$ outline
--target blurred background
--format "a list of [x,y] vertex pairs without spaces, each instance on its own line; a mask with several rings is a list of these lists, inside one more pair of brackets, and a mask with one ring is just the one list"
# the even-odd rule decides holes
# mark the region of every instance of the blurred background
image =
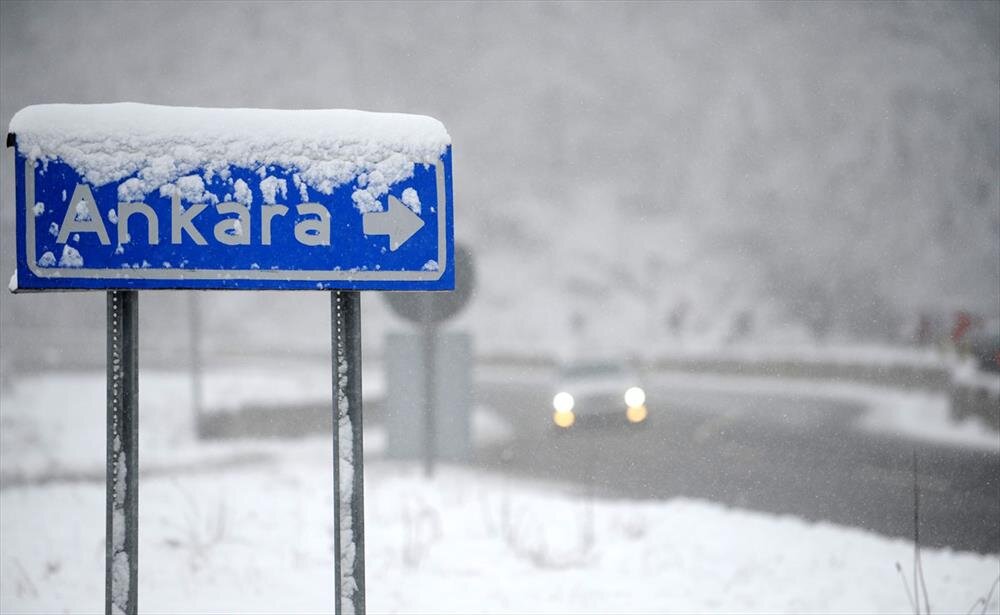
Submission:
[[[988,2],[660,3],[1,3],[0,14],[0,116],[5,126],[27,104],[131,101],[184,106],[358,109],[426,114],[442,120],[453,140],[456,238],[470,252],[475,282],[468,305],[444,326],[473,357],[469,388],[473,453],[458,460],[516,476],[586,485],[589,493],[658,500],[683,495],[740,507],[852,525],[906,539],[912,530],[910,451],[925,451],[942,488],[933,545],[989,554],[999,550],[997,489],[1000,315],[1000,3]],[[148,405],[196,422],[173,424],[148,457],[170,466],[169,450],[194,436],[288,435],[270,409],[299,411],[292,423],[322,422],[330,342],[327,292],[154,292],[141,294],[141,366],[149,368]],[[86,466],[102,481],[105,296],[101,293],[2,294],[0,298],[0,371],[7,519],[34,497],[13,487],[62,480]],[[631,440],[604,433],[550,442],[556,365],[581,356],[625,357],[647,377],[651,417],[668,405],[679,414]],[[366,390],[373,426],[392,422],[392,337],[411,330],[373,291],[362,296]],[[13,149],[0,158],[0,273],[14,271]],[[87,391],[93,389],[93,425],[53,436],[43,425],[65,424],[68,410],[52,393],[41,410],[37,390]],[[7,597],[45,581],[13,547],[5,560]],[[49,453],[92,431],[88,461]],[[206,423],[201,413],[236,415],[242,407],[259,423]],[[615,458],[658,470],[648,476],[600,468]],[[716,603],[719,608],[805,608],[801,602]],[[188,388],[194,338],[205,382]],[[385,599],[393,610],[440,603]],[[824,472],[822,498],[803,464]],[[957,574],[963,579],[991,578],[995,557],[980,572]],[[675,604],[712,610],[713,602],[688,597]],[[238,449],[236,459],[260,460],[261,449]],[[400,527],[420,534],[419,510]],[[272,387],[278,364],[293,375]],[[403,559],[423,553],[405,538]],[[77,374],[91,374],[96,384],[82,385]],[[25,527],[9,521],[7,538]],[[857,491],[853,504],[838,494]]]
[[[1000,198],[998,185],[997,4],[987,3],[662,4],[587,5],[577,4],[157,4],[10,4],[4,7],[1,111],[5,124],[21,107],[35,103],[132,101],[191,106],[360,109],[428,114],[445,122],[455,144],[456,234],[474,250],[480,280],[464,321],[482,350],[551,355],[583,331],[597,343],[654,353],[692,345],[820,343],[835,340],[912,343],[925,321],[941,321],[932,337],[946,337],[957,312],[969,312],[985,327],[1000,305]],[[99,362],[103,297],[95,295],[12,296],[2,295],[3,361],[14,370],[51,362]],[[281,296],[238,293],[206,297],[206,324],[213,340],[239,337],[246,352],[280,346],[325,353],[327,341],[314,330],[325,318],[326,298],[308,293]],[[163,333],[178,327],[177,294],[157,293],[144,306],[149,360],[170,347]],[[390,317],[377,298],[365,299],[366,342],[377,352]],[[13,271],[13,208],[3,207],[2,271]],[[3,184],[12,187],[12,151],[4,151]],[[273,320],[274,310],[294,310],[304,317]]]

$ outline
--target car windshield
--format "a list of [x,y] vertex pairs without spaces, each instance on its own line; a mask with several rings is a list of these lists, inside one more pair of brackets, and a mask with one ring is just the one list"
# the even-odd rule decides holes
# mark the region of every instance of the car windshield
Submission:
[[563,378],[568,379],[586,379],[616,377],[626,374],[624,366],[618,363],[606,362],[594,362],[577,363],[565,366],[562,371]]

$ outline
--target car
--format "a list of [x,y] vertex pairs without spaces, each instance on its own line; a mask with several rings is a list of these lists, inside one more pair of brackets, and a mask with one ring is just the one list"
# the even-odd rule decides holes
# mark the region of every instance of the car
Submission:
[[969,350],[982,371],[1000,372],[1000,334],[996,333],[981,333],[970,338],[969,343]]
[[553,411],[552,420],[555,426],[564,431],[579,423],[595,423],[629,425],[637,425],[646,421],[649,414],[646,403],[646,395],[636,371],[624,360],[596,360],[576,361],[563,365],[559,372],[556,389],[552,401]]

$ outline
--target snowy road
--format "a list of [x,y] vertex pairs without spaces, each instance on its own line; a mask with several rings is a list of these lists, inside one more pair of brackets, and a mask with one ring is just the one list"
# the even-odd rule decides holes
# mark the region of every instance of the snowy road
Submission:
[[921,542],[927,545],[990,553],[1000,552],[1000,486],[1000,457],[993,451],[925,443],[863,431],[856,427],[861,408],[850,402],[804,396],[796,397],[679,389],[662,385],[650,387],[651,419],[639,429],[616,426],[577,428],[568,433],[558,432],[549,423],[550,392],[543,386],[495,382],[481,386],[479,402],[505,413],[516,430],[513,442],[482,451],[479,462],[517,474],[573,481],[601,494],[646,499],[663,499],[678,496],[703,498],[733,506],[864,528],[889,536],[913,539],[913,496],[912,451],[917,450],[921,496]]

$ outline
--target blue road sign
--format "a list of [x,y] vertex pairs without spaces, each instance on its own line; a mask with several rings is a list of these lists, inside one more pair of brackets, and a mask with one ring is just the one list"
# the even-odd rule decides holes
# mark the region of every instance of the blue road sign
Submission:
[[228,167],[224,172],[200,167],[148,193],[135,192],[140,183],[136,174],[98,186],[87,182],[82,172],[61,159],[37,161],[16,150],[17,290],[77,289],[161,289],[165,288],[238,289],[446,290],[454,289],[453,199],[450,145],[436,162],[414,164],[410,177],[387,187],[389,192],[359,208],[352,196],[369,180],[361,175],[325,193],[306,184],[296,169],[272,165],[255,168]]

